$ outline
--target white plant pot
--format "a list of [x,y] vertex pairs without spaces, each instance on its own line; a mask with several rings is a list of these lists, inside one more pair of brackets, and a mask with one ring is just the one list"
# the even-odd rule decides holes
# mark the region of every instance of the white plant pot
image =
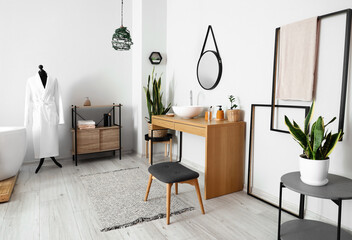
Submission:
[[315,160],[304,158],[300,155],[299,165],[301,178],[302,182],[303,182],[309,185],[316,186],[322,186],[327,184],[328,183],[327,174],[328,176],[329,162],[329,158],[325,160]]

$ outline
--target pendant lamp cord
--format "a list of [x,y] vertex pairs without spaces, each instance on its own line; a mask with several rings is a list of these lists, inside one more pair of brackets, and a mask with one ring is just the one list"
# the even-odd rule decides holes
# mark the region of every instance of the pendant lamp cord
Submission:
[[123,26],[123,0],[121,0],[121,26]]

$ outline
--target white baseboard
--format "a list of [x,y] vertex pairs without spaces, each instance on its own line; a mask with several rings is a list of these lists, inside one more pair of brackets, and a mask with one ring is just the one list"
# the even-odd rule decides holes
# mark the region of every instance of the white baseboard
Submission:
[[[205,167],[191,161],[187,159],[183,158],[182,157],[181,161],[183,164],[195,170],[196,171],[200,171],[198,172],[204,173],[205,171]],[[172,158],[175,159],[177,158]]]
[[[54,158],[60,162],[62,161],[66,161],[68,160],[72,161],[72,155],[68,155],[70,156],[59,156]],[[33,158],[32,160],[26,160],[23,162],[23,166],[25,164],[30,164],[37,163],[41,160]],[[122,150],[122,155],[126,155],[134,153],[134,151],[132,150]],[[96,153],[91,153],[91,157],[89,158],[93,158],[95,157],[94,154],[97,154],[96,156],[98,157],[98,154],[99,154],[103,154],[98,152]],[[118,150],[117,149],[116,155],[119,154]]]

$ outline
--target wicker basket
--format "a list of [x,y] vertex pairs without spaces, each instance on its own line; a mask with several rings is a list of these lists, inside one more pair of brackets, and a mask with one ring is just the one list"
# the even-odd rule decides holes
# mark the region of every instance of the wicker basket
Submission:
[[241,121],[241,110],[237,109],[229,110],[231,109],[227,110],[226,114],[227,114],[228,121],[234,122],[238,122]]
[[[157,129],[159,130],[154,130],[153,133],[153,138],[158,138],[165,137],[167,135],[168,131],[168,129]],[[148,123],[148,127],[149,131],[148,132],[148,136],[151,137],[151,132],[152,124]]]

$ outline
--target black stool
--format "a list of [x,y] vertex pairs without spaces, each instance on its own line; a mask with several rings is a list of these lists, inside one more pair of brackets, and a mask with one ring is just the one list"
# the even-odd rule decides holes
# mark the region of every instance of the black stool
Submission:
[[166,217],[167,225],[170,221],[170,209],[171,187],[175,182],[175,190],[176,196],[178,193],[178,183],[187,183],[195,186],[198,198],[202,213],[205,214],[203,205],[200,191],[198,181],[199,174],[196,172],[182,165],[178,162],[166,162],[149,166],[148,170],[150,174],[146,193],[144,201],[147,201],[148,196],[151,185],[153,179],[157,179],[167,184],[167,195],[166,206],[167,210]]
[[[167,145],[169,145],[169,149],[170,161],[172,161],[172,134],[168,133],[165,137],[155,137],[151,138],[148,134],[145,134],[146,150],[145,149],[146,154],[146,158],[150,157],[149,158],[149,162],[151,165],[151,152],[152,142],[155,143],[165,143],[165,158],[167,155]],[[148,153],[149,151],[149,155]]]

